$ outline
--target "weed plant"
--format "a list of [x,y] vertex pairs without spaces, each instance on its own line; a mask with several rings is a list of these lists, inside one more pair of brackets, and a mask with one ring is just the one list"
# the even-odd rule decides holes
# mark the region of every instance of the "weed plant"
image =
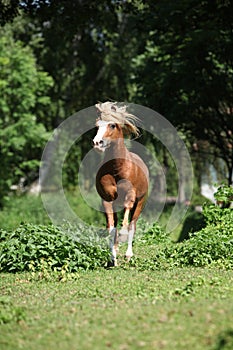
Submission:
[[[232,253],[233,249],[233,210],[230,208],[222,208],[217,205],[208,203],[204,205],[203,214],[207,226],[198,231],[190,234],[190,239],[184,241],[179,243],[173,243],[159,227],[155,225],[150,229],[148,230],[143,239],[139,240],[139,244],[147,244],[151,246],[150,252],[145,259],[135,257],[131,263],[141,269],[150,269],[167,268],[188,266],[201,267],[210,265],[228,268],[233,268],[233,257]],[[219,189],[220,193],[222,193],[222,188]],[[224,194],[226,195],[227,191],[225,189]],[[228,194],[231,195],[231,189]],[[218,191],[215,196],[218,197]],[[154,250],[151,249],[154,244]]]
[[93,230],[84,226],[78,226],[76,227],[68,225],[64,227],[56,227],[52,225],[47,226],[30,224],[22,224],[15,230],[10,231],[0,230],[1,237],[0,246],[0,270],[7,272],[40,271],[44,270],[55,271],[59,271],[64,270],[68,272],[73,272],[82,269],[93,269],[104,265],[109,258],[109,252],[106,242],[106,238],[102,231],[94,235]]

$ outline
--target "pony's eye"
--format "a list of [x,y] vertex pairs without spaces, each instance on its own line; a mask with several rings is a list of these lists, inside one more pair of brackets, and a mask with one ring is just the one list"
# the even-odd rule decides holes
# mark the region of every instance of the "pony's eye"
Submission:
[[116,126],[115,124],[110,124],[109,127],[110,125],[110,129],[114,130]]

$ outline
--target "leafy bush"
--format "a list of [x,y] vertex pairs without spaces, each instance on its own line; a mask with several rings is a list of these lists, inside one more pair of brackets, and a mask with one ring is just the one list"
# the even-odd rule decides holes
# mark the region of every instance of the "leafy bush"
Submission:
[[230,206],[233,201],[233,186],[221,185],[218,189],[214,196],[217,202],[218,203],[223,207],[230,207]]
[[222,208],[217,205],[211,204],[205,204],[203,211],[203,215],[207,226],[198,231],[193,233],[189,233],[191,239],[178,243],[173,243],[166,234],[155,224],[144,233],[138,242],[144,245],[149,244],[148,248],[144,247],[145,251],[144,257],[134,257],[130,264],[140,270],[151,270],[165,268],[172,268],[175,266],[207,266],[211,265],[229,268],[233,268],[233,210],[229,208]]
[[169,239],[169,234],[165,232],[165,230],[161,228],[161,226],[156,222],[151,226],[147,224],[142,220],[141,220],[138,225],[136,239],[140,242],[146,244],[157,244],[165,242]]
[[73,227],[68,225],[62,228],[53,226],[46,226],[29,224],[19,225],[17,229],[10,232],[3,230],[0,231],[1,236],[0,247],[0,271],[11,272],[34,271],[46,269],[53,271],[64,269],[69,272],[73,272],[82,269],[93,269],[103,265],[109,260],[109,251],[107,246],[105,237],[93,233],[91,229],[83,226]]
[[[207,225],[206,227],[195,233],[191,233],[190,239],[184,243],[180,243],[174,248],[170,246],[165,248],[166,252],[167,258],[172,259],[178,265],[184,266],[182,265],[204,266],[212,263],[217,264],[223,264],[229,267],[233,267],[233,258],[232,254],[233,248],[233,210],[229,208],[221,208],[217,205],[212,204],[208,204],[204,206],[203,212]],[[223,191],[221,186],[219,190],[215,195],[216,198]],[[231,191],[225,191],[223,193],[231,195]]]
[[179,244],[174,250],[170,246],[167,250],[167,256],[175,261],[177,265],[182,265],[204,266],[214,262],[222,263],[224,261],[228,261],[228,265],[229,264],[233,266],[233,259],[232,255],[233,247],[233,232],[232,225],[227,224],[227,225],[215,227],[207,227],[196,233],[191,236],[190,240],[184,243]]

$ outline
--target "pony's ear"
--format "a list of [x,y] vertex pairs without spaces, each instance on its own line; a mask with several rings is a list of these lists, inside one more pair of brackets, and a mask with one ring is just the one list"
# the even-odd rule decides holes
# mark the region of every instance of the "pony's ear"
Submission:
[[98,103],[99,104],[95,104],[95,106],[98,112],[99,111],[100,113],[100,104]]
[[100,107],[100,106],[99,102],[98,104],[95,104],[96,110],[97,110],[98,120],[101,120],[102,119],[101,116],[102,111]]

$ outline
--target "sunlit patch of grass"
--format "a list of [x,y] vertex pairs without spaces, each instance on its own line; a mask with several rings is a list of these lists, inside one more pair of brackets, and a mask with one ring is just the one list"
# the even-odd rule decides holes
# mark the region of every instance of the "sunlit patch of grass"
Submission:
[[232,292],[233,276],[232,271],[221,271],[212,269],[190,268],[176,269],[164,271],[138,271],[132,268],[125,269],[120,267],[108,270],[102,269],[94,271],[76,273],[76,278],[69,281],[45,280],[38,281],[31,278],[30,273],[11,275],[3,273],[0,286],[2,295],[9,300],[12,307],[24,309],[24,316],[22,320],[13,319],[1,326],[0,344],[7,350],[24,348],[29,349],[77,349],[77,344],[80,349],[155,349],[184,349],[191,348],[196,350],[211,349],[219,342],[218,334],[224,334],[224,331],[230,328],[233,320]]

